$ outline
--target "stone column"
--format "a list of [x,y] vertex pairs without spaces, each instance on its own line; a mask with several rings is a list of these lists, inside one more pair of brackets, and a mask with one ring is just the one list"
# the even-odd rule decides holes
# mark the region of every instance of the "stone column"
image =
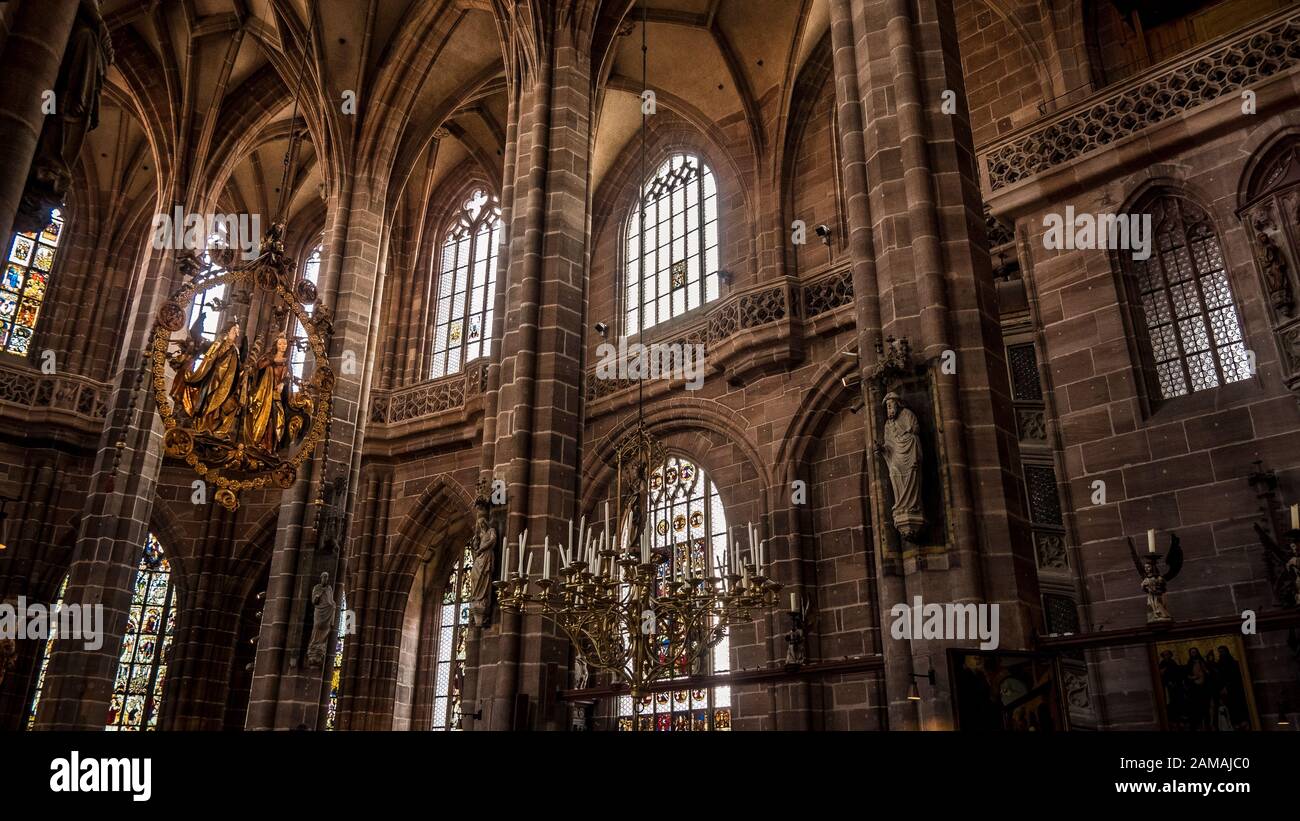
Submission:
[[[854,56],[862,110],[862,134],[882,333],[907,338],[932,377],[934,441],[942,450],[940,472],[947,483],[942,543],[903,557],[904,589],[882,574],[881,597],[903,594],[897,601],[880,601],[882,609],[921,595],[926,603],[999,603],[1003,647],[1026,646],[1036,619],[1033,563],[1013,465],[999,459],[1015,441],[972,139],[967,113],[952,0],[866,0],[861,3],[835,3],[837,66],[847,61],[846,10],[851,18]],[[952,643],[912,639],[911,668],[886,654],[892,725],[939,728],[952,726],[945,651]],[[938,685],[920,684],[923,699],[916,719],[902,702],[913,673],[923,674],[934,668]],[[954,113],[944,111],[945,91],[957,102]],[[866,205],[851,204],[860,220]],[[940,367],[946,356],[955,368]]]
[[14,217],[23,192],[44,120],[42,109],[44,91],[54,89],[65,49],[79,5],[79,0],[19,0],[0,57],[0,63],[4,66],[5,80],[0,86],[0,236],[7,252]]
[[[364,176],[358,169],[339,194],[338,205],[329,209],[334,221],[327,234],[320,293],[334,313],[334,334],[329,351],[337,379],[332,408],[331,438],[323,458],[318,457],[285,495],[279,518],[254,672],[247,724],[248,729],[323,728],[320,712],[324,689],[331,673],[332,644],[322,667],[306,666],[306,652],[312,621],[311,591],[322,572],[328,572],[335,586],[335,603],[341,603],[341,592],[349,593],[349,605],[354,606],[354,591],[343,588],[344,558],[349,555],[346,534],[339,554],[322,552],[316,541],[315,527],[317,507],[313,504],[323,469],[331,478],[345,472],[349,477],[349,526],[361,477],[359,460],[371,381],[375,376],[375,345],[383,288],[386,229],[382,205],[385,182],[381,175],[372,175],[364,185],[356,182]],[[358,613],[358,625],[365,623],[365,616]]]
[[[831,29],[837,112],[838,139],[841,149],[848,229],[848,248],[854,285],[858,359],[866,403],[872,398],[865,390],[867,374],[875,363],[875,350],[882,337],[877,273],[865,153],[862,107],[850,0],[831,0]],[[916,726],[916,704],[905,698],[911,679],[911,660],[882,629],[881,651],[885,658],[885,691],[890,695],[889,716],[890,726],[901,729]],[[906,598],[902,577],[885,571],[881,551],[875,550],[879,623],[885,626],[890,606]],[[871,495],[878,497],[883,491],[875,473],[870,472]],[[889,526],[887,522],[873,522],[875,531]]]
[[134,576],[147,537],[162,456],[161,426],[156,413],[148,380],[143,377],[144,351],[157,310],[171,287],[173,268],[170,257],[155,255],[139,271],[130,293],[130,304],[135,306],[114,371],[113,388],[105,430],[101,436],[77,538],[64,602],[85,605],[104,605],[103,646],[91,651],[80,641],[57,641],[51,656],[37,720],[38,729],[99,729],[103,728],[129,608]]
[[[577,498],[582,390],[582,342],[585,302],[593,90],[589,36],[558,11],[538,4],[531,13],[557,18],[534,28],[546,31],[545,40],[515,43],[522,64],[518,135],[520,147],[516,170],[495,433],[495,474],[508,483],[506,544],[513,544],[526,527],[531,544],[540,545],[546,535],[562,541]],[[527,726],[557,730],[568,722],[565,708],[552,697],[565,680],[570,648],[540,617],[520,618],[506,614],[493,643],[481,656],[478,699],[487,727],[501,729]]]

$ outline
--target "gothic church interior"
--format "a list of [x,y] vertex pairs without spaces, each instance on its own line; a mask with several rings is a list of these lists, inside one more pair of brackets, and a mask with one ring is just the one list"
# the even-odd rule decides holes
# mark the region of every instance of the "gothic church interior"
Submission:
[[6,730],[610,731],[1284,731],[1300,716],[1300,2],[1280,0],[17,0],[0,5],[0,453],[0,727]]

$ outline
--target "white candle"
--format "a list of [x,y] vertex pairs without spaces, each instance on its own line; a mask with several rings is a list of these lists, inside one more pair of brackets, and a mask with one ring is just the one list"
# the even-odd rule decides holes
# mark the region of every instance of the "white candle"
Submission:
[[1300,530],[1300,504],[1293,504],[1290,509],[1291,519],[1291,530]]
[[610,517],[609,503],[607,499],[604,504],[604,510],[605,516],[604,529],[602,539],[602,546],[608,543],[609,537]]
[[1152,529],[1147,530],[1148,550],[1149,553],[1156,553],[1156,530]]
[[797,594],[794,592],[790,592],[790,608],[792,612],[798,612],[799,608],[798,609]]
[[[571,549],[573,542],[573,523],[571,518],[568,522],[568,528],[567,539],[565,543],[565,549]],[[568,558],[567,554],[564,554],[566,564],[572,561]]]
[[550,579],[551,575],[551,555],[549,551],[549,545],[544,552],[544,559],[543,578]]
[[507,572],[509,553],[509,548],[507,543],[503,548],[500,575],[500,580],[505,581],[507,577]]

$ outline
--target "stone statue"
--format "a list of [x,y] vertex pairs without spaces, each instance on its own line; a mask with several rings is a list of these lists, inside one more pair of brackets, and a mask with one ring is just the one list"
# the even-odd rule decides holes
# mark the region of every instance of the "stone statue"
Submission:
[[580,654],[575,654],[574,661],[574,689],[585,689],[588,687],[590,678],[589,667],[584,657]]
[[791,611],[789,614],[791,618],[791,626],[785,637],[787,645],[787,652],[785,660],[786,666],[800,666],[806,662],[806,648],[805,627],[803,614],[797,611]]
[[1279,602],[1286,607],[1300,607],[1300,530],[1292,530],[1287,533],[1288,548],[1284,548],[1278,545],[1257,523],[1255,529],[1258,537],[1265,550],[1265,558],[1270,578]]
[[81,0],[63,57],[54,89],[54,112],[45,117],[33,160],[14,222],[14,230],[20,232],[38,232],[51,222],[53,209],[61,207],[66,200],[72,183],[72,166],[76,163],[87,134],[98,126],[100,96],[106,72],[114,57],[109,29],[100,12],[98,0]]
[[883,399],[886,415],[882,438],[875,447],[887,464],[894,497],[892,516],[894,527],[903,538],[912,541],[919,536],[926,524],[922,503],[922,481],[921,472],[922,450],[917,417],[896,393],[890,391]]
[[318,543],[323,553],[335,554],[339,552],[344,534],[344,526],[348,480],[345,474],[325,483],[322,489],[322,505],[318,520]]
[[307,653],[308,666],[317,667],[323,664],[329,640],[336,627],[336,606],[333,590],[328,572],[321,572],[319,583],[312,588],[311,601],[314,609],[311,637]]
[[1141,587],[1147,596],[1147,623],[1166,623],[1173,620],[1167,605],[1167,584],[1179,574],[1183,563],[1183,554],[1178,536],[1171,532],[1170,537],[1170,546],[1166,560],[1166,571],[1162,574],[1159,568],[1160,554],[1152,553],[1139,557],[1131,538],[1128,541],[1131,556],[1141,581]]
[[495,573],[495,553],[498,536],[497,530],[490,521],[490,513],[491,505],[487,497],[481,495],[475,502],[476,518],[471,544],[473,563],[470,576],[470,595],[472,603],[471,613],[476,626],[485,628],[490,622],[492,585]]
[[1288,263],[1276,243],[1264,231],[1257,231],[1256,237],[1259,249],[1259,263],[1272,304],[1277,311],[1285,316],[1290,316],[1293,302],[1288,274]]

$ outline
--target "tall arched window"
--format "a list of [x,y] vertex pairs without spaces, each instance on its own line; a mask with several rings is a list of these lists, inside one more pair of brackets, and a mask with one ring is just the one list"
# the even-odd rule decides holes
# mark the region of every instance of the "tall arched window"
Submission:
[[149,534],[134,578],[131,602],[106,722],[106,730],[138,731],[155,729],[165,682],[176,617],[174,595],[170,567],[161,545],[153,534]]
[[[49,626],[49,633],[43,649],[43,653],[38,672],[36,684],[27,717],[26,727],[29,731],[34,727],[37,710],[42,693],[49,661],[57,637],[58,619],[51,619]],[[58,591],[54,608],[51,612],[57,612],[62,609],[64,597],[70,575],[65,575]]]
[[470,620],[471,598],[469,588],[473,559],[472,550],[466,545],[450,572],[438,612],[436,629],[435,676],[435,698],[433,708],[433,730],[460,730],[461,696],[464,682],[467,630]]
[[[225,307],[224,301],[226,288],[226,284],[219,284],[209,288],[197,291],[192,297],[188,320],[191,328],[197,330],[197,335],[207,342],[214,341],[217,337]],[[211,265],[207,276],[215,276],[224,273],[224,268],[214,262],[211,253],[211,249],[223,249],[228,247],[222,228],[210,236],[207,241],[208,248],[201,257],[206,265]],[[202,357],[198,356],[191,367],[197,369],[201,363]]]
[[[689,562],[695,576],[705,575],[727,556],[727,522],[717,487],[700,467],[684,458],[671,455],[650,477],[651,514],[649,520],[652,548],[666,558],[658,567],[659,595],[668,595],[668,584],[675,578],[684,579]],[[631,695],[619,697],[617,728],[622,731],[686,731],[731,730],[732,714],[729,684],[655,692],[635,701]],[[729,637],[724,637],[695,670],[682,669],[682,678],[692,674],[717,675],[729,672]]]
[[5,260],[3,277],[0,277],[0,351],[25,357],[29,352],[31,341],[47,289],[64,223],[61,211],[56,208],[52,213],[52,222],[38,233],[15,233]]
[[[295,380],[301,380],[304,375],[307,351],[306,336],[305,328],[296,317],[293,321],[292,347],[290,361],[292,373]],[[318,281],[323,245],[317,244],[303,265],[302,279],[317,285]],[[315,309],[313,305],[307,307],[308,315]]]
[[1164,192],[1152,198],[1134,213],[1151,213],[1154,238],[1152,254],[1148,260],[1134,260],[1130,252],[1120,252],[1119,259],[1132,288],[1146,328],[1147,352],[1153,372],[1149,380],[1162,398],[1168,399],[1242,380],[1250,376],[1242,329],[1217,234],[1208,214],[1189,199]]
[[336,639],[333,656],[330,686],[327,703],[327,710],[325,726],[326,731],[336,729],[338,703],[340,691],[347,623],[346,619],[347,607],[346,593],[341,593]]
[[500,207],[496,198],[477,188],[463,204],[459,216],[447,235],[441,249],[440,273],[437,284],[436,322],[431,376],[435,378],[459,372],[464,363],[490,352],[498,248],[501,237]]
[[627,335],[634,335],[715,299],[719,296],[717,192],[714,175],[700,157],[677,153],[663,162],[642,188],[640,201],[633,209],[627,225],[626,250],[625,326]]

